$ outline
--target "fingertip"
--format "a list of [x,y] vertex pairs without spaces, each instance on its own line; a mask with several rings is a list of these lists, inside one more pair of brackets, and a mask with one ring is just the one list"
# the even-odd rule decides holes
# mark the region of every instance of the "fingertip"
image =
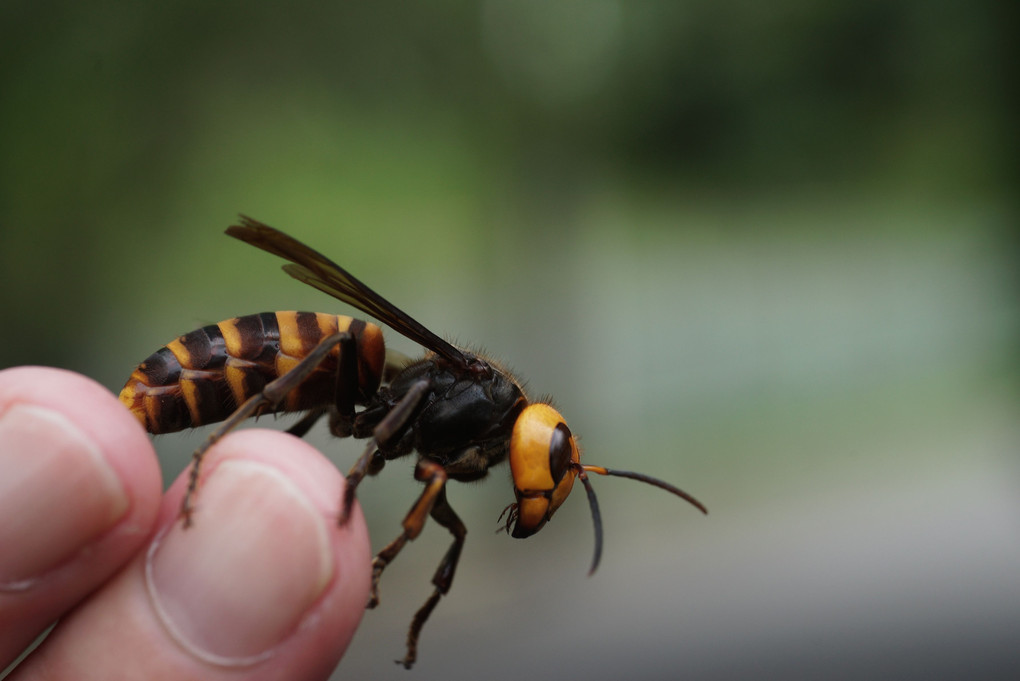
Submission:
[[331,669],[343,654],[362,616],[369,592],[371,555],[367,529],[359,509],[342,527],[335,521],[346,481],[336,467],[307,443],[281,432],[253,429],[230,434],[208,451],[195,500],[191,527],[185,530],[176,515],[188,481],[183,475],[171,487],[164,502],[159,526],[167,528],[148,558],[146,578],[156,614],[170,638],[196,658],[210,664],[229,667],[270,663],[320,664]]
[[[100,537],[106,545],[91,550],[80,558],[126,560],[152,528],[161,492],[161,473],[150,441],[135,420],[111,393],[90,378],[69,371],[44,367],[19,367],[0,371],[0,516],[8,519],[0,533],[5,547],[16,547],[0,555],[0,582],[30,583]],[[2,556],[21,558],[23,565],[4,568]],[[33,557],[19,550],[28,543],[39,549]],[[74,572],[82,574],[81,565]]]
[[[157,508],[162,486],[161,470],[149,437],[115,395],[93,379],[71,371],[49,367],[27,366],[0,370],[0,415],[14,404],[29,404],[54,410],[65,417],[99,448],[105,459],[124,483],[131,498],[133,508],[151,521]],[[142,516],[139,520],[143,525],[146,518]]]

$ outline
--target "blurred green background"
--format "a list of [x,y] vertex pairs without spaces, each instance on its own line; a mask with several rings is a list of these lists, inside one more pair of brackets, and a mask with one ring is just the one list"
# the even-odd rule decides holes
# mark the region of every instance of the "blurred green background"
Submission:
[[[605,520],[606,551],[600,572],[586,580],[592,533],[583,495],[567,504],[543,533],[524,543],[493,533],[499,511],[513,498],[505,468],[480,485],[454,485],[449,497],[471,530],[456,583],[423,632],[416,679],[1006,678],[1020,666],[1020,547],[1017,244],[1014,222],[1016,114],[1006,106],[1012,36],[1003,3],[908,2],[512,2],[476,3],[4,2],[0,18],[0,367],[33,362],[71,368],[118,390],[136,363],[178,334],[231,316],[275,309],[350,310],[279,272],[276,260],[221,235],[240,211],[284,229],[328,254],[439,333],[502,357],[528,380],[534,396],[553,394],[592,463],[642,471],[676,482],[710,506],[707,519],[666,494],[623,480],[595,479]],[[335,678],[409,679],[391,660],[402,655],[404,631],[449,540],[441,528],[429,527],[386,573],[380,609],[370,612]],[[378,548],[393,537],[416,491],[410,460],[393,464],[359,491]],[[200,433],[159,437],[167,477],[181,471]],[[311,437],[346,470],[358,449],[318,430]],[[391,344],[413,354],[414,346],[390,333]]]

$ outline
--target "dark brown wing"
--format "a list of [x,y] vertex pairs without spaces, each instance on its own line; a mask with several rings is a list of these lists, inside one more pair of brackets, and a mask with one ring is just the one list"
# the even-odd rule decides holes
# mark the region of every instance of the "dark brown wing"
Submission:
[[229,227],[226,231],[228,235],[295,263],[282,266],[283,270],[291,276],[351,305],[372,316],[413,341],[464,368],[468,367],[468,360],[460,350],[441,338],[378,294],[345,270],[315,250],[274,228],[242,215],[241,224]]

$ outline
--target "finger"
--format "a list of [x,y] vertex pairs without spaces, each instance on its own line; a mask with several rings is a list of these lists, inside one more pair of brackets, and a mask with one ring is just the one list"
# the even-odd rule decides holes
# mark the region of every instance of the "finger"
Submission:
[[79,374],[43,367],[21,367],[0,371],[0,633],[0,668],[5,666],[48,625],[109,578],[143,546],[153,526],[161,492],[160,470],[148,438],[128,411],[103,387]]
[[325,679],[338,662],[363,614],[370,585],[370,552],[367,531],[359,509],[342,528],[335,522],[345,482],[338,470],[318,452],[299,439],[276,431],[250,430],[230,435],[208,451],[191,527],[185,530],[177,515],[186,484],[184,475],[171,486],[160,510],[157,535],[150,548],[101,591],[75,611],[25,663],[25,679],[43,667],[58,678],[79,678],[84,671],[94,678],[198,679]]

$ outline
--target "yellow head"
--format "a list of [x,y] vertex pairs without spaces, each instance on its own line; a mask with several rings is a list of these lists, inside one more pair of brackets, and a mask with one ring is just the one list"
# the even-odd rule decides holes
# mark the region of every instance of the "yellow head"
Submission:
[[525,538],[538,532],[552,516],[569,494],[576,478],[580,479],[586,491],[595,527],[595,553],[589,574],[597,568],[601,556],[602,536],[601,518],[596,496],[588,478],[589,472],[601,475],[631,478],[663,489],[683,498],[707,514],[705,507],[694,498],[669,483],[640,473],[614,470],[599,466],[582,465],[576,440],[559,412],[548,404],[537,403],[526,406],[516,419],[511,435],[509,456],[516,500],[504,512],[510,511],[503,528],[515,538]]

